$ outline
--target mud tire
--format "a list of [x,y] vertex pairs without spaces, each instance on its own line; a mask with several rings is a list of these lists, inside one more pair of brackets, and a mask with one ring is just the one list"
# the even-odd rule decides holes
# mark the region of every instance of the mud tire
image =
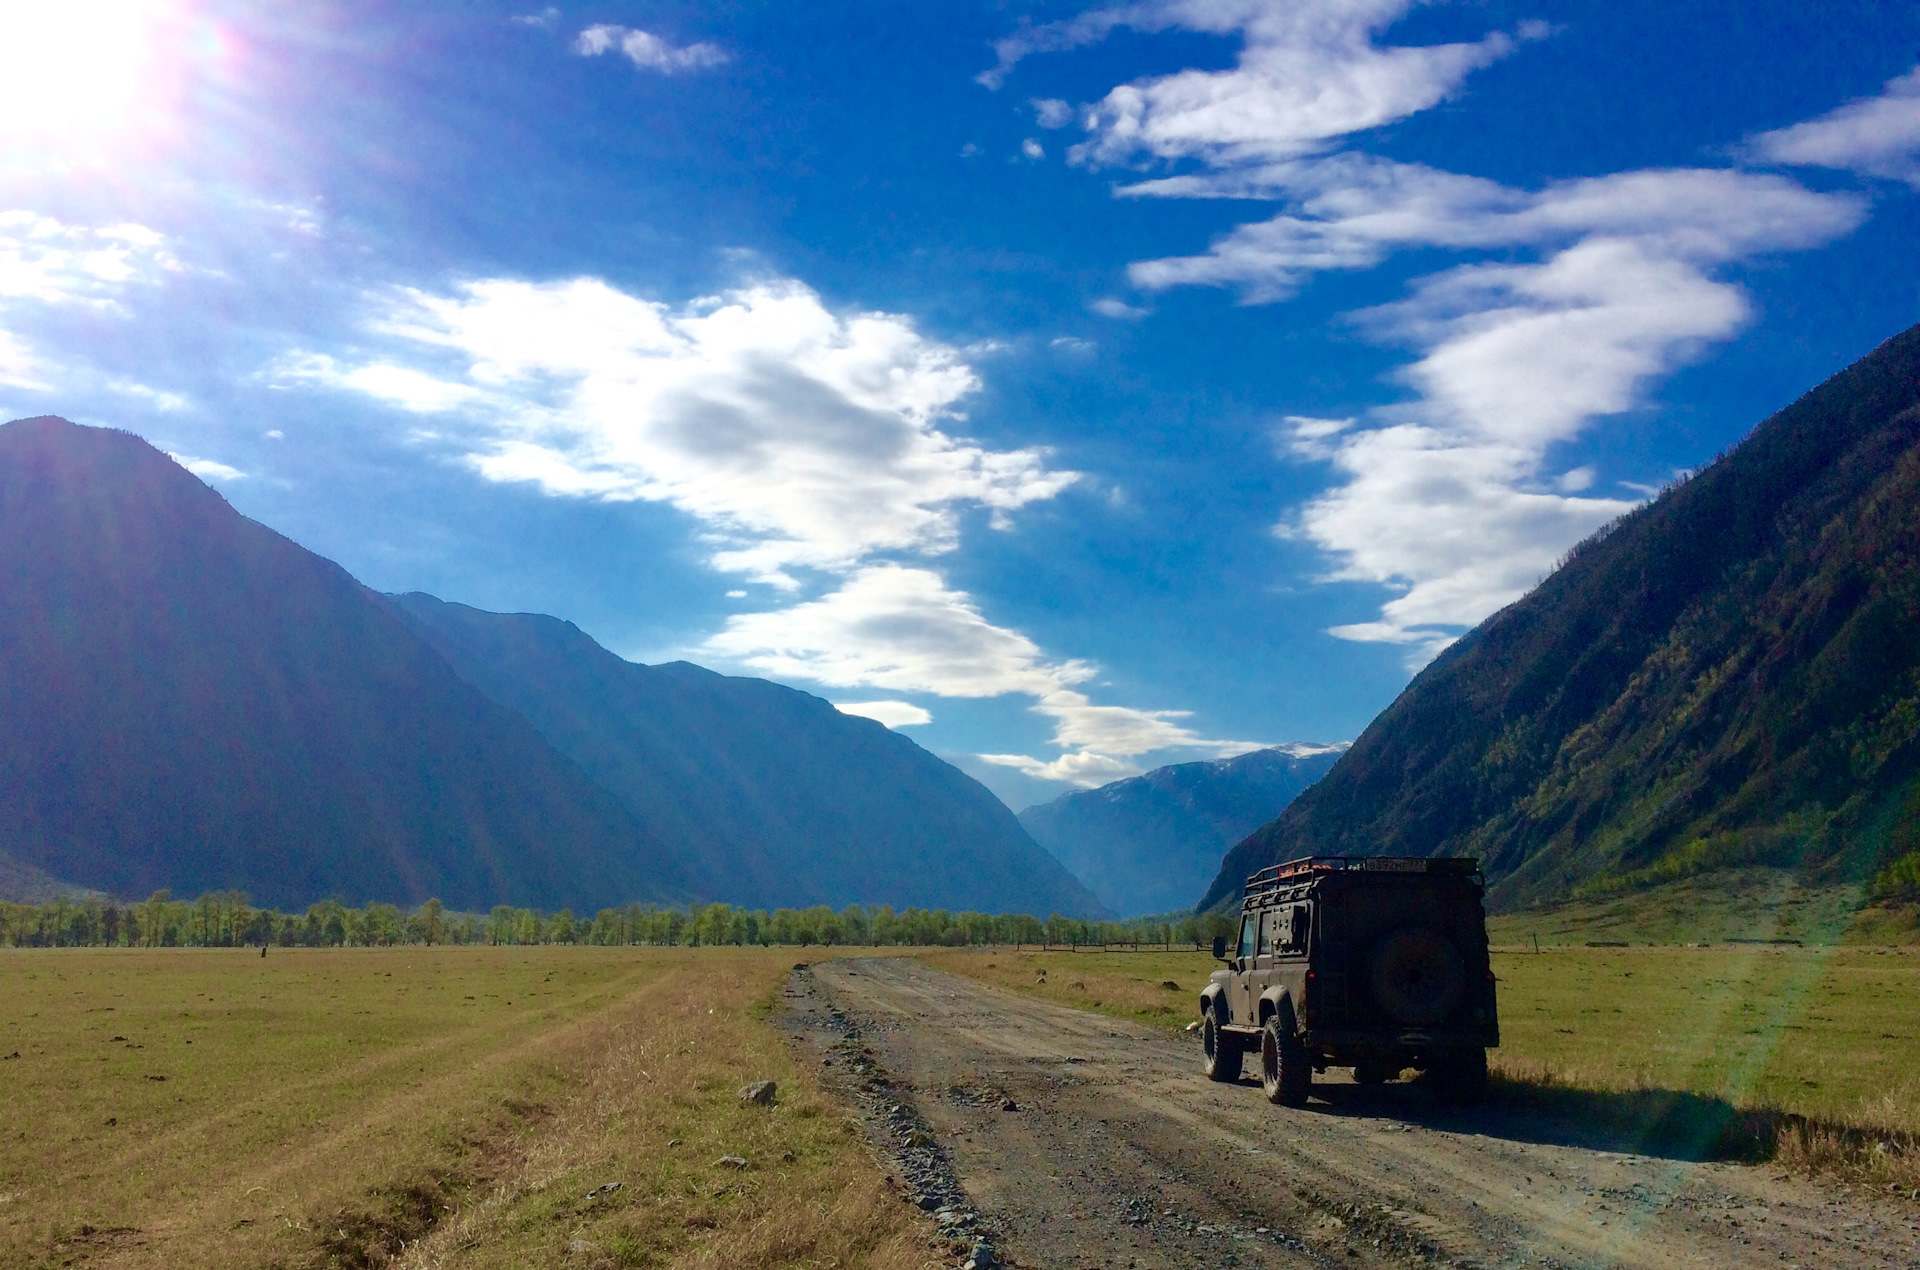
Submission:
[[1270,1017],[1262,1030],[1261,1039],[1262,1086],[1267,1099],[1276,1105],[1299,1107],[1305,1106],[1311,1094],[1312,1072],[1311,1063],[1305,1047],[1294,1033],[1291,1016],[1283,1012]]
[[1238,1081],[1241,1075],[1243,1060],[1243,1050],[1239,1037],[1223,1031],[1216,1010],[1208,1009],[1204,1017],[1203,1030],[1204,1072],[1210,1080],[1222,1083],[1233,1083]]

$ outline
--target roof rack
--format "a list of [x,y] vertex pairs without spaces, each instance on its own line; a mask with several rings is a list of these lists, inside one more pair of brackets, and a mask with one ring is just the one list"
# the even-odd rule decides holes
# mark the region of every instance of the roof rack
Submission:
[[1362,872],[1464,876],[1478,875],[1481,865],[1477,858],[1436,857],[1342,856],[1314,856],[1281,863],[1262,869],[1246,878],[1245,892],[1252,893],[1272,889],[1284,883],[1313,875],[1338,872]]

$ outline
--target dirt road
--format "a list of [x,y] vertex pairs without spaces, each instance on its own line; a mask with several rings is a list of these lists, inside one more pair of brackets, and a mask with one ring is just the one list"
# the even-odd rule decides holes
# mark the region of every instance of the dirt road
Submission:
[[1253,1080],[1218,1086],[1201,1077],[1197,1042],[948,976],[910,958],[826,961],[794,975],[783,1017],[790,1034],[855,1106],[904,1185],[953,1232],[956,1256],[1046,1270],[1093,1268],[1438,1265],[1498,1267],[1817,1267],[1821,1270],[1920,1265],[1920,1237],[1911,1206],[1786,1178],[1775,1169],[1622,1154],[1601,1137],[1511,1114],[1440,1111],[1417,1085],[1362,1089],[1331,1074],[1302,1111],[1269,1106]]

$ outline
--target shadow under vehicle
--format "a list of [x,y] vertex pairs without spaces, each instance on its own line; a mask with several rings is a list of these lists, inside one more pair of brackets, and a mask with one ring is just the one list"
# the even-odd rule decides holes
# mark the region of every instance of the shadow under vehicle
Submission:
[[1481,877],[1477,859],[1385,857],[1311,857],[1266,868],[1248,877],[1236,942],[1216,936],[1213,954],[1227,965],[1212,974],[1200,1002],[1207,1076],[1219,1082],[1237,1081],[1246,1051],[1258,1051],[1262,1084],[1270,1102],[1303,1106],[1311,1092],[1313,1074],[1334,1066],[1350,1067],[1361,1085],[1395,1080],[1409,1068],[1422,1071],[1443,1100],[1458,1103],[1478,1102],[1487,1083],[1486,1049],[1499,1044],[1495,985],[1489,962]]

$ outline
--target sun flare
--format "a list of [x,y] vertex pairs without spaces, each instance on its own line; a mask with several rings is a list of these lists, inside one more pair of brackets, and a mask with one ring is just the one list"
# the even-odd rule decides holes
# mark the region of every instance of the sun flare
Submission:
[[175,106],[193,21],[187,0],[56,0],[52,3],[12,3],[0,4],[0,145],[9,150],[46,149],[70,158],[85,158],[127,138],[167,127]]

